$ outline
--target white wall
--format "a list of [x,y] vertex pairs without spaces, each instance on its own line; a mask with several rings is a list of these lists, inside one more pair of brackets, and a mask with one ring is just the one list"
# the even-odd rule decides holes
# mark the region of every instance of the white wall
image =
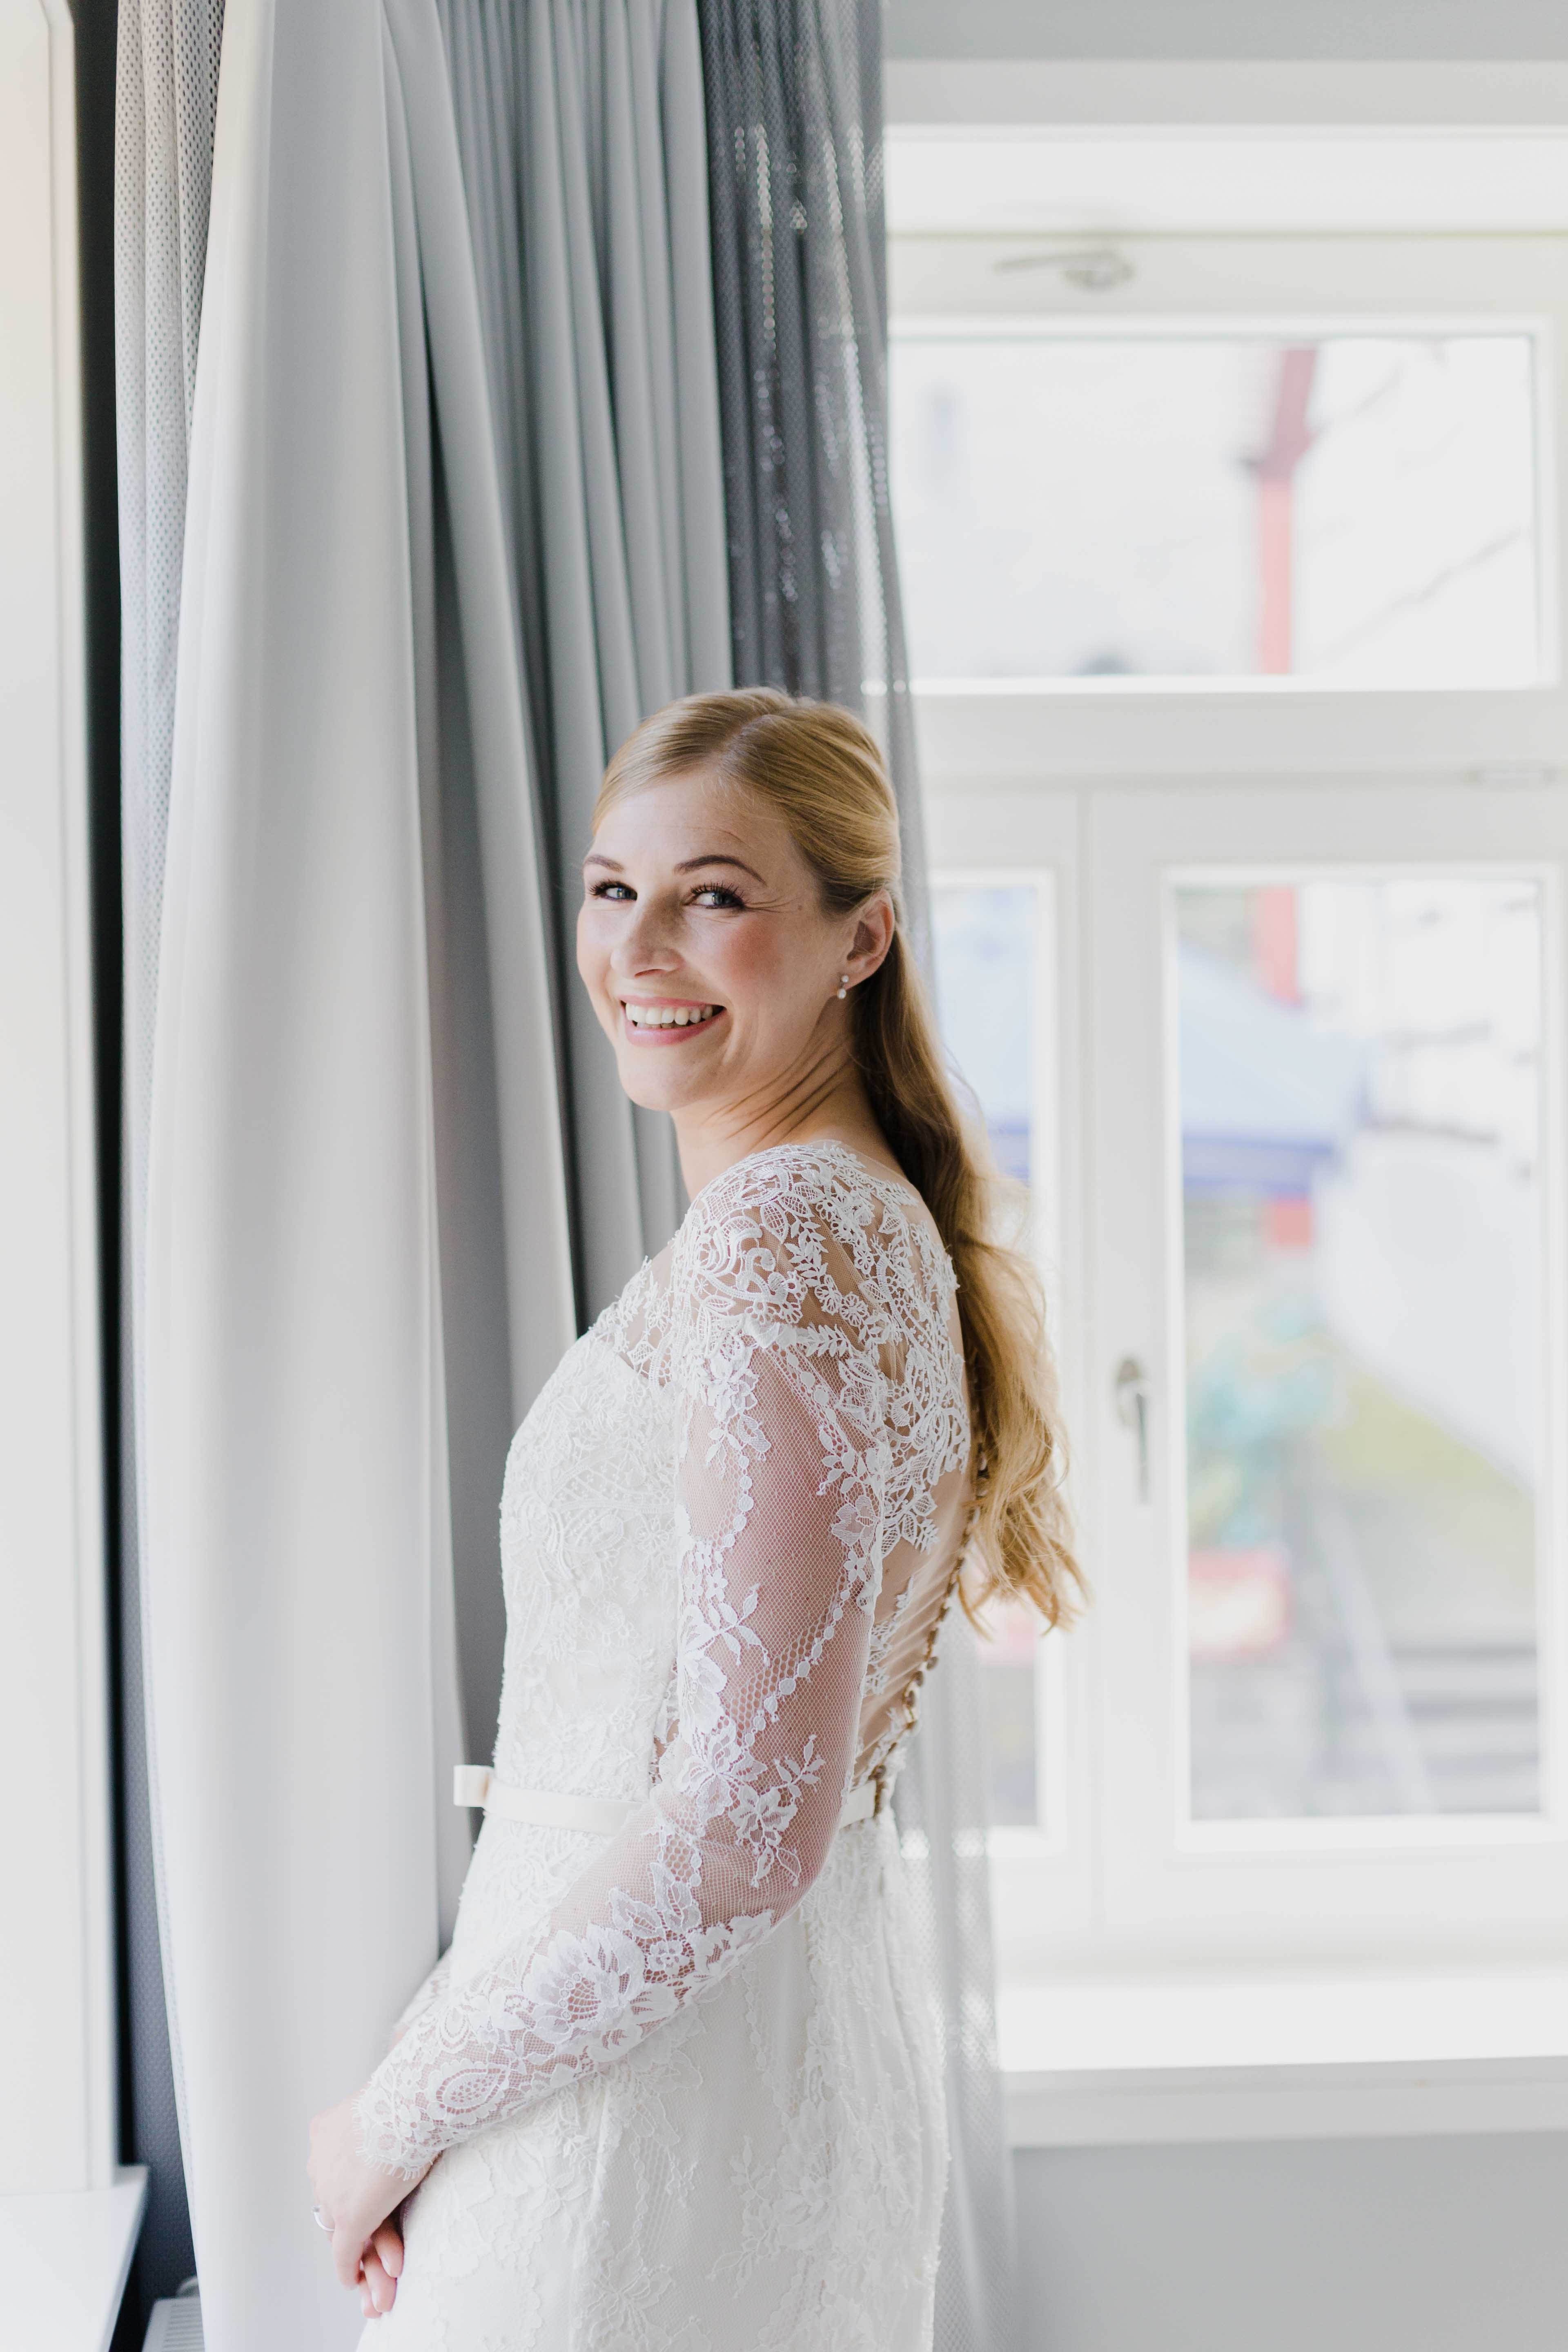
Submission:
[[115,2157],[102,1499],[87,885],[72,22],[64,0],[0,0],[0,2191],[106,2187]]
[[1373,58],[1498,59],[1568,58],[1568,13],[1558,0],[889,0],[889,50],[893,58]]
[[1568,2136],[1546,2134],[1263,2146],[1022,2150],[1016,2159],[1029,2352],[1563,2352],[1568,2307]]

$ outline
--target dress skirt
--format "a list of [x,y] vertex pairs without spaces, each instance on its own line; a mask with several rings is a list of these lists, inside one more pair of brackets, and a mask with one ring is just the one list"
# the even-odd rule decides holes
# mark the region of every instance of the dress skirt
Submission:
[[[821,1874],[783,1924],[705,1994],[660,2025],[621,2061],[447,2150],[405,2207],[405,2260],[393,2314],[364,2325],[361,2352],[930,2352],[947,2145],[935,2016],[923,1973],[893,1822],[886,1815],[840,1829]],[[455,1979],[485,1964],[496,1934],[517,1935],[517,1903],[580,1869],[589,1840],[490,1817],[477,1846],[452,1958]]]

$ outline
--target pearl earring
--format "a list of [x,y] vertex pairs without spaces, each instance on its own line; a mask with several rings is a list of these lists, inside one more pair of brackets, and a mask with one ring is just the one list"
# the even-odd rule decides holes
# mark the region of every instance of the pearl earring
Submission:
[[840,1002],[847,996],[848,982],[848,975],[845,974],[840,976],[840,983],[836,993]]

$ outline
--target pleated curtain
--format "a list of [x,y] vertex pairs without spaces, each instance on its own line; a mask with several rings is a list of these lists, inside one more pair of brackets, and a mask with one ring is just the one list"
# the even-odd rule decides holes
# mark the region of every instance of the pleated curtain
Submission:
[[552,900],[563,1101],[566,1105],[581,1310],[591,1318],[671,1233],[684,1204],[668,1118],[630,1107],[574,969],[572,940],[593,803],[607,758],[640,719],[678,695],[731,683],[729,593],[700,45],[694,0],[442,0],[497,417]]
[[[364,2078],[401,2004],[447,1935],[467,1853],[467,1822],[445,1800],[463,1750],[448,1423],[456,1398],[470,1456],[496,1447],[574,1329],[549,972],[518,623],[444,43],[432,0],[230,0],[225,26],[178,572],[128,571],[129,645],[158,643],[174,670],[165,829],[146,728],[126,726],[127,935],[149,942],[151,1055],[131,1072],[131,1128],[147,1136],[136,1349],[142,1652],[163,1972],[206,2342],[221,2352],[352,2341],[353,2312],[323,2263],[302,2172],[304,2120]],[[172,433],[173,373],[121,411],[121,473],[133,504]],[[143,219],[168,235],[168,148],[142,154]],[[493,1591],[500,1458],[466,1465],[489,1490],[486,1586]],[[469,1710],[493,1709],[493,1656],[468,1674]],[[131,662],[126,694],[151,707],[150,662]],[[173,331],[167,311],[142,327],[144,347]],[[162,299],[144,268],[140,303]]]
[[923,835],[888,472],[887,307],[880,0],[699,0],[702,28],[735,676],[861,709],[868,677],[881,686],[879,719],[900,806],[910,917],[923,951],[925,930]]

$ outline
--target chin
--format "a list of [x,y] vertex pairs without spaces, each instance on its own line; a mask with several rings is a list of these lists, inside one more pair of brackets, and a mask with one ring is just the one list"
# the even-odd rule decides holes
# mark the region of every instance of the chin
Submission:
[[617,1072],[624,1092],[636,1106],[653,1111],[673,1112],[693,1098],[699,1089],[688,1083],[682,1083],[678,1074],[656,1066],[670,1058],[660,1054],[644,1055],[634,1052],[617,1055]]

